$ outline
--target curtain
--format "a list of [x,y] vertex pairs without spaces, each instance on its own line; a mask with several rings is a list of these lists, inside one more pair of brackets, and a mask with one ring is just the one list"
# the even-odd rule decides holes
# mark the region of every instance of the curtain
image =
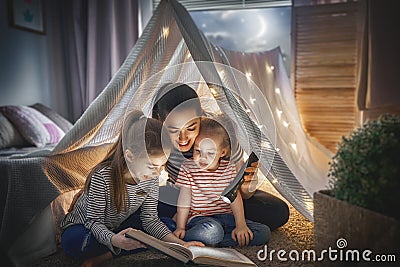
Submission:
[[68,88],[69,115],[74,121],[79,118],[89,105],[104,88],[119,68],[134,45],[138,37],[138,0],[107,0],[102,1],[94,0],[70,0],[63,3],[62,15],[64,19],[63,32],[65,47],[65,53]]

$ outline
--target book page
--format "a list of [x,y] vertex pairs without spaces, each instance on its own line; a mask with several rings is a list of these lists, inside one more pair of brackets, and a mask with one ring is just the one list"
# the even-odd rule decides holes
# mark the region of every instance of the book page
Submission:
[[126,235],[156,249],[165,254],[175,258],[185,263],[192,259],[192,253],[188,249],[181,245],[176,243],[165,242],[147,234],[140,230],[133,229],[129,231]]
[[190,246],[188,249],[192,252],[193,256],[193,262],[200,264],[208,264],[222,266],[255,266],[257,265],[244,255],[234,249],[228,248],[199,247],[195,246]]

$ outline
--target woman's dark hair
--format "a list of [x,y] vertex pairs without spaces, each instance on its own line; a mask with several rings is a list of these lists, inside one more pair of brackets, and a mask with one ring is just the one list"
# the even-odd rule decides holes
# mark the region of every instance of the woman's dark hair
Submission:
[[159,89],[155,104],[154,104],[152,112],[152,117],[164,122],[166,118],[171,111],[178,106],[190,100],[190,107],[196,109],[199,116],[203,113],[200,102],[199,98],[195,90],[189,86],[185,84],[180,84],[176,86],[176,84],[167,84]]

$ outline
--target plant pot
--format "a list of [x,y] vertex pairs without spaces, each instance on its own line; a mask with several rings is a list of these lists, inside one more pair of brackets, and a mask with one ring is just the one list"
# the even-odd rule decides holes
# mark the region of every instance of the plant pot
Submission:
[[[399,246],[400,236],[400,222],[393,218],[384,215],[337,199],[331,196],[329,190],[322,190],[314,194],[314,243],[317,256],[325,249],[327,254],[331,250],[336,250],[337,259],[335,261],[326,254],[322,261],[324,266],[330,265],[334,266],[355,264],[359,265],[372,264],[377,261],[376,254],[385,255],[385,261],[391,260],[393,265],[399,264],[400,260]],[[393,256],[389,256],[394,254],[396,262],[393,264]],[[355,260],[359,254],[359,261]]]

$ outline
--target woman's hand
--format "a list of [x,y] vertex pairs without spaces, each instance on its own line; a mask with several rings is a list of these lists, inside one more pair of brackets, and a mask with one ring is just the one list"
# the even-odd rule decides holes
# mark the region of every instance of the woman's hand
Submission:
[[133,250],[139,248],[146,248],[146,246],[142,243],[134,239],[126,237],[125,234],[129,231],[133,229],[131,228],[127,228],[112,236],[111,241],[112,245],[116,247],[118,247],[125,250]]
[[245,169],[245,173],[247,173],[248,174],[244,176],[244,180],[245,180],[241,188],[242,197],[245,199],[250,198],[254,193],[257,188],[258,180],[258,178],[256,174],[258,169],[259,163],[257,162],[253,162],[250,166]]
[[247,246],[253,238],[253,234],[251,230],[248,228],[246,224],[245,224],[241,226],[238,226],[232,231],[231,236],[233,240],[238,242],[239,246]]
[[179,228],[177,229],[173,232],[174,235],[180,239],[183,239],[185,235],[186,230],[184,229]]
[[84,190],[85,189],[81,189],[81,190],[77,192],[74,196],[72,201],[68,210],[68,212],[71,212],[73,209],[76,203],[76,202],[81,195],[83,194]]

